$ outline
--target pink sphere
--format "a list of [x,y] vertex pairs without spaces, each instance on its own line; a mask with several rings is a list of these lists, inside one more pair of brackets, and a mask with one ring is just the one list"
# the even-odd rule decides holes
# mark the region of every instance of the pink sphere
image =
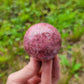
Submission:
[[24,37],[24,46],[25,50],[28,54],[30,56],[35,57],[40,60],[42,61],[43,60],[49,60],[54,58],[60,49],[61,47],[61,38],[60,33],[57,31],[58,30],[51,25],[46,23],[39,23],[37,24],[36,24],[30,27],[27,31]]

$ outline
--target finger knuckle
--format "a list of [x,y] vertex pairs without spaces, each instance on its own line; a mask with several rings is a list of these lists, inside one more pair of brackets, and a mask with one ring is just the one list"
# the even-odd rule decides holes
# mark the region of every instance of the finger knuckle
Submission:
[[8,76],[8,80],[12,81],[13,79],[13,74],[11,74]]

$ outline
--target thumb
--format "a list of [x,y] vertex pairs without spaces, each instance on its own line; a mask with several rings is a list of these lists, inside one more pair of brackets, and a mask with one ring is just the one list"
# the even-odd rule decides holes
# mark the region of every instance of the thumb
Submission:
[[[30,78],[38,73],[40,69],[40,63],[35,58],[32,58],[32,57],[30,58],[30,62],[29,62],[30,63],[23,68],[23,69],[20,70],[21,70],[11,74],[8,78],[7,84],[11,84],[10,82],[12,81],[12,82],[20,84],[20,83],[23,83],[28,80]],[[13,84],[13,83],[12,84]]]

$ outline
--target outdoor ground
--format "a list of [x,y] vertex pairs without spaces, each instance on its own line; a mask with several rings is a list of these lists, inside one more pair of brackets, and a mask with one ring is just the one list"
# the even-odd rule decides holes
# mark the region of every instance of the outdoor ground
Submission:
[[62,47],[58,55],[60,59],[61,71],[61,79],[60,79],[58,84],[84,84],[84,0],[0,0],[0,84],[5,84],[8,76],[11,73],[21,69],[22,68],[27,64],[29,60],[29,56],[27,54],[24,50],[23,45],[23,41],[24,35],[28,28],[32,25],[36,23],[45,22],[51,24],[58,29],[58,30],[61,34],[62,40]]

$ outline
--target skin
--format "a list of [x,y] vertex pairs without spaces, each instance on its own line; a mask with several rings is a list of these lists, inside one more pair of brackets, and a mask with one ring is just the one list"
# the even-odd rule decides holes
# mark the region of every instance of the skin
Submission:
[[5,84],[57,84],[58,81],[60,77],[60,69],[58,56],[54,57],[52,60],[46,61],[45,61],[42,63],[35,58],[32,57],[30,58],[30,62],[22,69],[14,73],[10,74],[7,80],[7,83]]

